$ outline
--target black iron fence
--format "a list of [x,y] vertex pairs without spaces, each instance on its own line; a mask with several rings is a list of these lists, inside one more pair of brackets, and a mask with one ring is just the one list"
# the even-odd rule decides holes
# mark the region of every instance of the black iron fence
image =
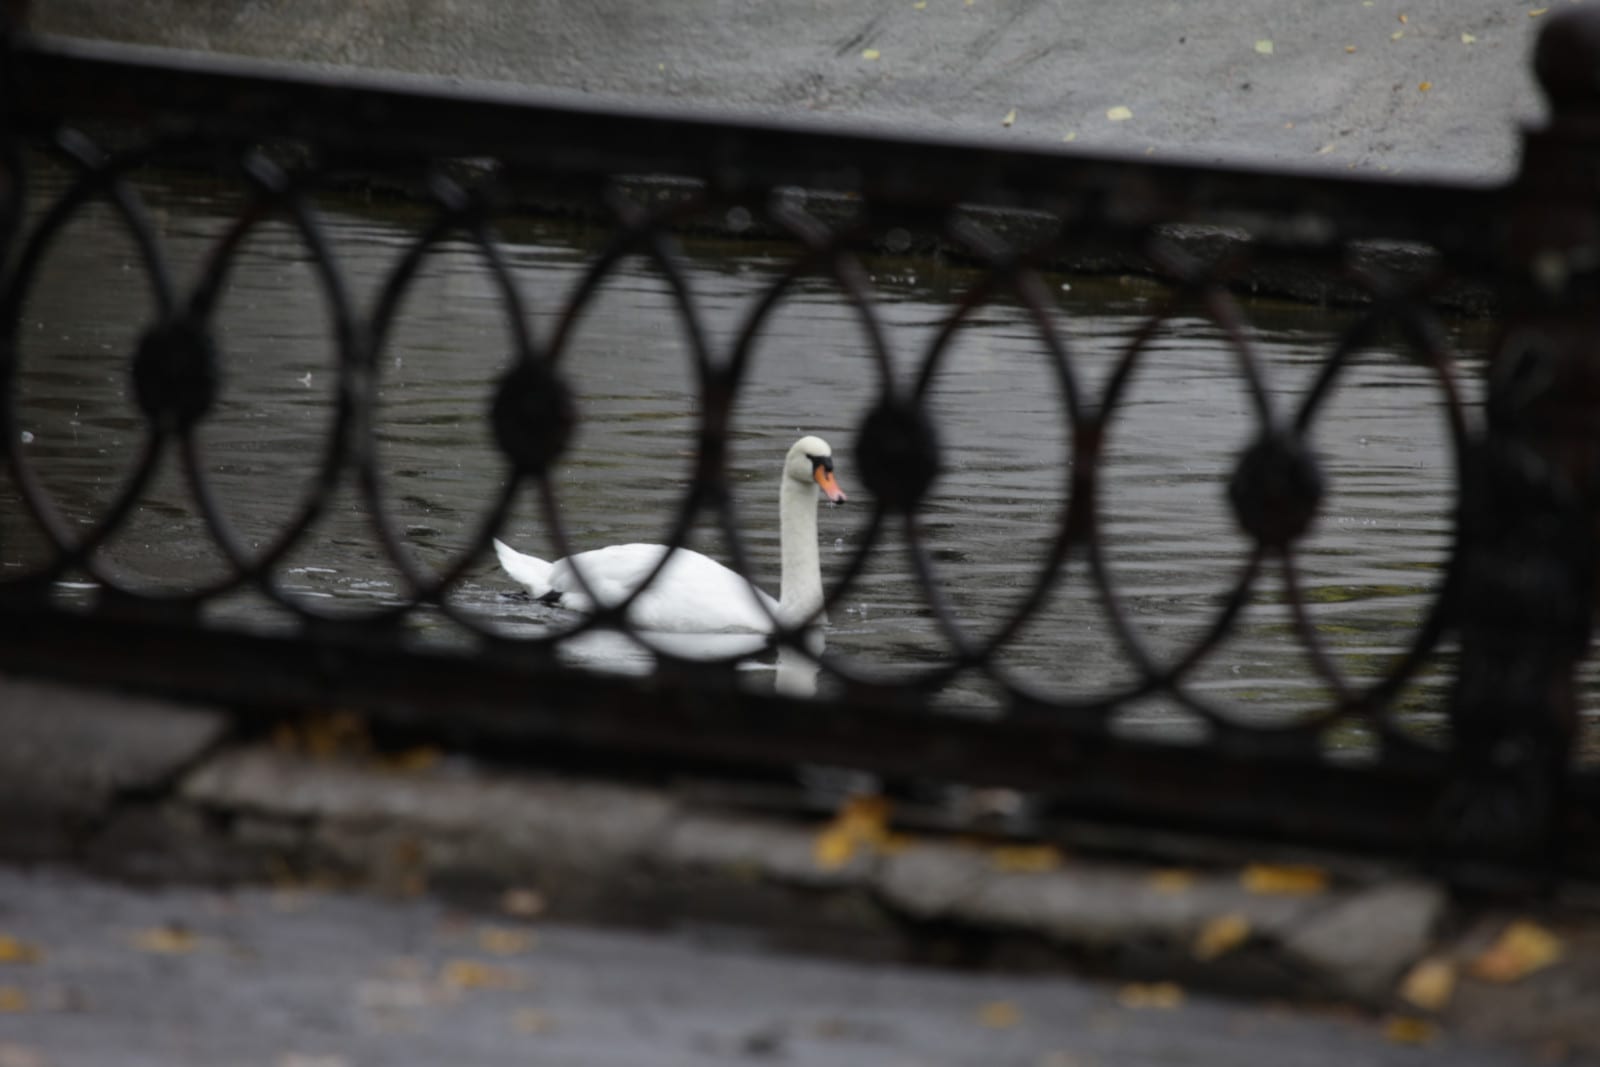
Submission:
[[[1588,649],[1595,582],[1600,232],[1596,16],[1573,10],[1549,21],[1536,60],[1554,118],[1526,136],[1522,173],[1501,189],[1171,165],[826,129],[553,105],[527,94],[449,91],[377,78],[293,73],[232,61],[18,37],[5,42],[0,315],[0,435],[9,469],[4,501],[47,551],[23,558],[0,542],[0,667],[227,702],[247,715],[332,705],[363,708],[384,728],[517,758],[663,776],[694,772],[784,781],[806,763],[857,768],[896,782],[960,783],[1025,790],[1043,835],[1084,821],[1203,830],[1419,856],[1458,876],[1596,872],[1600,780],[1574,756],[1582,716],[1575,674]],[[708,660],[654,647],[654,671],[628,678],[564,666],[559,651],[588,629],[628,629],[631,598],[570,627],[513,635],[460,608],[450,593],[487,563],[518,497],[530,494],[560,554],[593,545],[565,524],[554,480],[585,409],[571,382],[570,328],[620,258],[645,255],[671,291],[690,348],[696,401],[693,467],[666,540],[678,545],[709,515],[741,574],[751,570],[727,468],[731,424],[768,312],[804,277],[826,278],[857,316],[878,395],[836,455],[870,514],[822,604],[835,617],[890,536],[899,537],[948,654],[936,668],[892,685],[815,646],[800,619],[781,618],[759,648]],[[1061,333],[1044,273],[1065,266],[1148,270],[1223,331],[1250,411],[1251,441],[1218,485],[1249,547],[1201,634],[1174,656],[1151,648],[1107,564],[1104,458],[1160,315],[1134,334],[1101,384],[1090,389]],[[1420,622],[1374,677],[1350,677],[1307,600],[1300,549],[1325,500],[1328,479],[1312,436],[1354,361],[1382,335],[1432,375],[1456,477],[1447,551]],[[973,311],[1002,290],[1025,315],[1058,391],[1066,448],[1061,512],[1024,596],[980,636],[941,593],[920,510],[950,460],[927,397]],[[484,417],[514,474],[472,525],[471,548],[437,569],[420,564],[393,518],[372,428],[386,340],[429,252],[448,238],[474,246],[506,311],[510,369],[463,419]],[[212,321],[240,248],[265,218],[288,220],[329,313],[337,376],[331,420],[305,502],[265,547],[245,544],[218,503],[202,438],[227,367]],[[130,475],[88,525],[67,521],[24,444],[24,312],[41,268],[91,203],[111,211],[128,233],[155,310],[121,365],[146,432]],[[1316,712],[1263,726],[1192,683],[1252,603],[1281,602],[1310,679],[1329,695]],[[1070,700],[1018,683],[996,667],[1007,645],[1064,581],[1087,583],[1130,679]],[[370,518],[370,544],[403,579],[405,594],[358,616],[325,614],[285,589],[283,566],[352,478]],[[169,462],[181,464],[193,509],[228,566],[220,580],[155,589],[120,580],[111,543]],[[608,238],[547,338],[527,327],[526,297],[496,238],[505,219],[553,209],[605,220]],[[706,225],[787,242],[787,263],[726,347],[708,341],[673,233]],[[1356,309],[1293,404],[1268,390],[1236,288],[1265,284],[1315,292]],[[979,270],[904,378],[889,372],[888,335],[862,257],[932,248]],[[316,197],[355,186],[403,189],[429,206],[368,313],[352,295]],[[226,173],[249,193],[191,286],[176,279],[135,178],[152,166]],[[1443,318],[1459,307],[1493,308],[1498,324],[1481,405],[1472,402]],[[1112,728],[1118,709],[1155,696],[1204,726],[1190,744],[1134,738]],[[737,664],[777,648],[822,672],[817,698],[753,688]],[[1398,708],[1426,666],[1452,671],[1444,725],[1426,738],[1403,726]],[[216,622],[207,608],[246,589],[294,619],[292,633]],[[936,697],[958,675],[982,675],[1002,694],[998,710],[974,716]],[[407,639],[406,620],[424,612],[448,618],[471,642],[432,648]],[[1346,725],[1370,740],[1361,761],[1328,757],[1325,738]],[[63,582],[90,586],[89,596],[64,603]]]

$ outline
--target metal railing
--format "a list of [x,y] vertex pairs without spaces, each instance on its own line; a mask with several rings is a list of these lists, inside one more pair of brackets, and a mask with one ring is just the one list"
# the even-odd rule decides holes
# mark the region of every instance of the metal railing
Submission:
[[[1549,20],[1536,60],[1554,118],[1526,136],[1522,174],[1500,189],[1174,165],[823,128],[547,104],[532,94],[441,90],[412,81],[280,71],[263,65],[17,36],[5,43],[0,232],[6,267],[0,303],[0,434],[16,500],[52,549],[47,563],[0,572],[0,668],[215,700],[269,716],[300,706],[360,706],[388,729],[527,760],[656,775],[699,772],[783,781],[805,763],[861,768],[888,779],[1004,786],[1030,792],[1045,835],[1081,819],[1237,834],[1421,856],[1457,877],[1596,873],[1600,777],[1574,763],[1577,667],[1588,648],[1594,587],[1599,243],[1600,101],[1589,82],[1600,18],[1578,9]],[[512,638],[451,605],[450,590],[484,560],[518,493],[532,491],[558,548],[574,545],[551,487],[579,418],[565,366],[567,329],[622,256],[647,256],[675,298],[690,342],[697,399],[694,471],[668,538],[678,544],[701,515],[714,515],[735,569],[750,573],[727,472],[730,423],[766,313],[805,275],[827,277],[853,306],[876,361],[879,395],[846,451],[871,508],[862,538],[823,605],[836,610],[891,531],[901,536],[951,658],[936,671],[891,686],[823,655],[824,700],[752,691],[733,667],[660,652],[648,677],[601,676],[563,666],[555,653],[571,632]],[[1102,479],[1108,436],[1156,319],[1131,342],[1098,392],[1087,388],[1055,326],[1043,270],[1106,257],[1157,273],[1226,333],[1255,427],[1224,490],[1249,552],[1200,637],[1174,658],[1156,654],[1140,636],[1107,565]],[[1347,678],[1307,608],[1298,549],[1325,496],[1325,475],[1311,436],[1354,357],[1380,329],[1394,332],[1436,381],[1458,479],[1447,560],[1420,627],[1374,682]],[[975,637],[941,595],[918,513],[943,464],[940,428],[925,401],[958,328],[1000,288],[1025,309],[1059,388],[1070,447],[1067,498],[1034,586],[995,632]],[[494,438],[516,474],[474,527],[472,549],[436,573],[418,565],[390,519],[372,435],[380,352],[425,255],[450,234],[475,245],[505,306],[515,352],[487,405]],[[307,502],[265,549],[246,547],[218,506],[198,433],[213,413],[222,365],[211,322],[238,249],[267,217],[290,220],[330,310],[338,376],[331,426]],[[131,235],[156,308],[125,368],[149,435],[132,475],[87,531],[66,523],[20,444],[20,320],[42,262],[89,202],[109,204]],[[1317,714],[1272,727],[1244,722],[1189,682],[1268,585],[1283,598],[1313,678],[1333,696]],[[1086,573],[1134,681],[1081,699],[1052,698],[1006,679],[993,664],[1072,565]],[[372,518],[372,542],[410,587],[402,602],[356,619],[323,616],[282,588],[282,566],[352,472]],[[1291,411],[1270,397],[1233,286],[1307,270],[1359,309]],[[104,551],[169,455],[182,462],[194,508],[229,566],[225,578],[199,589],[124,589]],[[706,342],[670,234],[708,219],[789,241],[793,256],[724,354]],[[982,272],[925,349],[909,385],[891,376],[863,253],[929,241],[955,252]],[[605,217],[613,233],[546,342],[527,328],[519,282],[501,252],[494,225],[532,203]],[[320,191],[376,175],[425,196],[431,212],[368,315],[357,308],[314,200]],[[178,286],[132,176],[152,164],[230,172],[251,194],[190,290]],[[1467,401],[1438,304],[1464,289],[1487,295],[1501,315],[1481,413]],[[1459,645],[1444,735],[1424,742],[1396,724],[1397,698],[1447,641]],[[1117,709],[1155,694],[1205,722],[1205,738],[1189,746],[1138,740],[1110,728]],[[203,608],[240,588],[259,592],[299,621],[292,635],[210,623]],[[989,676],[1005,695],[1000,714],[975,718],[933,709],[930,694],[961,671]],[[396,623],[421,610],[443,614],[475,639],[469,650],[414,648]],[[1356,765],[1327,759],[1320,740],[1330,727],[1355,723],[1375,738],[1373,757]],[[1397,274],[1368,255],[1370,240],[1417,242],[1433,253]],[[82,574],[97,588],[89,607],[61,607],[52,590]],[[31,180],[48,155],[70,172],[63,191],[41,195]],[[780,628],[768,646],[812,657],[802,631]],[[579,627],[627,629],[624,603]],[[1227,240],[1195,246],[1184,237],[1195,224]]]

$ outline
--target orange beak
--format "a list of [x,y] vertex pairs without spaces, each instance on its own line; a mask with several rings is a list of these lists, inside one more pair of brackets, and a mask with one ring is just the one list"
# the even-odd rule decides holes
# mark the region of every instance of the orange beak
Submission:
[[830,502],[836,504],[845,502],[847,498],[845,493],[839,488],[832,472],[819,465],[814,470],[814,480]]

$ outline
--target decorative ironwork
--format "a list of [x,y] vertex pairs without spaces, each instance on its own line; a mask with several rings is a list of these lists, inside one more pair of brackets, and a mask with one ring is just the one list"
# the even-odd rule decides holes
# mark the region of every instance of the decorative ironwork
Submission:
[[[556,107],[531,96],[436,91],[190,57],[158,59],[108,46],[7,38],[0,232],[8,267],[0,300],[0,439],[18,497],[53,550],[48,563],[0,578],[0,664],[277,709],[306,700],[365,706],[392,727],[545,759],[781,776],[803,761],[851,765],[886,776],[1014,786],[1036,792],[1043,821],[1088,816],[1428,854],[1452,871],[1549,871],[1567,846],[1596,844],[1594,775],[1571,769],[1575,666],[1588,647],[1592,613],[1600,400],[1593,191],[1564,175],[1592,173],[1597,144],[1576,117],[1590,111],[1594,14],[1579,9],[1550,20],[1538,62],[1556,112],[1549,129],[1531,134],[1528,168],[1512,187],[1495,189],[1188,167],[662,114]],[[808,274],[829,279],[860,318],[879,392],[847,455],[872,501],[861,541],[821,608],[834,611],[892,531],[902,536],[932,616],[954,654],[908,682],[888,686],[824,654],[814,663],[832,683],[825,701],[749,692],[731,668],[749,652],[710,663],[652,645],[660,667],[649,679],[603,678],[557,666],[555,648],[590,630],[626,627],[629,598],[565,632],[510,638],[453,604],[449,595],[505,527],[516,493],[531,488],[561,555],[574,548],[552,481],[579,422],[567,363],[573,326],[620,259],[643,254],[665,280],[687,336],[698,398],[697,462],[666,539],[680,545],[702,512],[715,515],[735,570],[750,572],[727,471],[728,430],[772,309]],[[1251,548],[1203,633],[1175,657],[1158,654],[1134,622],[1107,561],[1102,471],[1132,380],[1165,316],[1150,317],[1096,393],[1060,338],[1040,271],[1089,251],[1144,263],[1172,283],[1172,307],[1197,304],[1226,332],[1256,429],[1224,489]],[[1395,331],[1436,380],[1460,483],[1454,532],[1434,599],[1408,646],[1375,681],[1349,678],[1310,615],[1298,550],[1326,491],[1312,434],[1355,356],[1382,330]],[[999,291],[1024,308],[1060,392],[1070,474],[1058,529],[1026,594],[994,632],[977,637],[944,597],[919,514],[945,459],[928,399],[958,331]],[[471,534],[473,547],[436,572],[418,563],[393,518],[372,435],[382,357],[401,305],[434,247],[461,236],[476,250],[505,309],[513,360],[485,404],[495,441],[515,471]],[[149,437],[131,477],[89,530],[70,526],[19,444],[19,327],[42,261],[90,201],[115,209],[136,246],[155,308],[128,366]],[[223,512],[198,439],[229,367],[213,333],[217,304],[243,243],[266,218],[287,219],[302,240],[331,318],[338,374],[333,421],[308,498],[265,548],[250,549]],[[1274,576],[1314,677],[1333,697],[1319,713],[1275,726],[1245,723],[1190,682]],[[1285,266],[1320,271],[1363,306],[1293,411],[1279,409],[1229,287]],[[1134,680],[1085,698],[1054,697],[1007,676],[996,661],[1075,564],[1087,574]],[[346,473],[354,471],[378,547],[410,591],[358,620],[326,616],[284,589],[279,567],[326,510]],[[200,589],[129,589],[101,557],[168,455],[177,455],[228,573]],[[519,197],[581,205],[615,227],[547,342],[531,336],[522,293],[493,230]],[[313,197],[330,183],[382,173],[426,193],[432,215],[384,284],[370,317],[357,310]],[[910,385],[896,382],[862,250],[910,247],[915,235],[941,242],[984,270],[927,347]],[[670,233],[708,217],[787,238],[795,253],[722,356],[709,342]],[[252,195],[188,293],[180,290],[130,174],[149,164],[220,167],[240,177]],[[1468,404],[1433,301],[1463,283],[1493,293],[1509,324],[1491,367],[1485,425]],[[1446,739],[1424,744],[1396,724],[1395,701],[1448,636],[1463,646]],[[1189,748],[1120,737],[1109,727],[1114,711],[1158,694],[1204,722],[1208,738]],[[238,589],[256,589],[303,624],[293,639],[205,624],[199,609]],[[980,719],[930,711],[927,695],[962,673],[982,674],[1006,694],[1002,716]],[[419,609],[441,614],[480,641],[473,653],[407,648],[393,624]],[[1396,275],[1369,264],[1362,240],[1420,241],[1439,253],[1420,274]],[[1325,762],[1318,738],[1339,722],[1368,728],[1379,751],[1360,768]],[[41,149],[73,168],[66,192],[40,203],[27,184]],[[103,591],[88,613],[51,606],[51,588],[81,572]],[[1225,253],[1198,258],[1181,225],[1229,227]],[[781,627],[764,650],[814,659],[803,629]],[[662,199],[643,207],[617,177],[659,174]]]

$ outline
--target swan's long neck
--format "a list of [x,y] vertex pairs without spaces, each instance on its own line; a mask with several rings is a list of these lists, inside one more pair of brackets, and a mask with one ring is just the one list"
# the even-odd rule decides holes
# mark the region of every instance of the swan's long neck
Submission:
[[781,477],[780,500],[780,535],[781,557],[780,616],[785,623],[792,625],[808,620],[820,607],[823,600],[818,547],[817,506],[817,490],[811,483],[799,481],[785,474]]

